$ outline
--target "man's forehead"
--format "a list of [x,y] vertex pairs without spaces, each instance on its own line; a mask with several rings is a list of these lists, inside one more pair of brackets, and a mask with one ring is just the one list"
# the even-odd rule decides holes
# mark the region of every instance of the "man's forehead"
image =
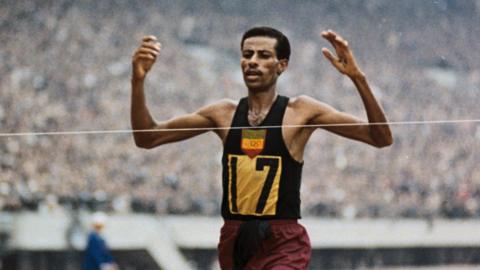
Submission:
[[266,50],[274,52],[277,41],[275,38],[262,36],[253,36],[255,37],[250,37],[244,40],[243,46],[243,50]]

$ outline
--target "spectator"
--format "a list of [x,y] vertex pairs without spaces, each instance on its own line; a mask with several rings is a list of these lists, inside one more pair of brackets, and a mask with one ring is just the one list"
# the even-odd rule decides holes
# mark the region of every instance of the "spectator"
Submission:
[[84,257],[84,270],[117,270],[118,268],[104,239],[101,235],[101,233],[105,225],[106,217],[104,213],[98,212],[93,215],[92,220],[92,224],[93,230],[89,235]]

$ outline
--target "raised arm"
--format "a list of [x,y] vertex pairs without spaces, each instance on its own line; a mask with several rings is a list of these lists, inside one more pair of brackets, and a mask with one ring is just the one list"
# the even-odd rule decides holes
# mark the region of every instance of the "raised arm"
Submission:
[[[136,145],[142,148],[152,148],[162,144],[187,139],[205,132],[217,125],[214,116],[216,111],[223,108],[225,102],[220,102],[203,108],[193,113],[171,119],[167,121],[157,122],[152,117],[146,104],[144,89],[144,81],[147,74],[155,62],[161,50],[161,45],[153,35],[144,37],[140,46],[135,52],[132,58],[132,82],[131,117],[131,124],[134,131],[133,134]],[[191,128],[202,128],[202,130],[142,132],[141,130],[170,129],[188,129]]]
[[[386,123],[387,119],[380,105],[372,93],[364,73],[359,69],[352,52],[348,46],[348,42],[330,29],[329,31],[322,32],[322,36],[330,42],[336,51],[336,57],[326,48],[321,49],[324,55],[339,72],[347,76],[352,80],[360,95],[366,110],[369,125],[335,126],[325,127],[325,129],[345,137],[361,141],[377,147],[383,147],[391,145],[393,141],[392,135],[388,124],[374,124],[377,123]],[[356,117],[346,113],[340,112],[325,104],[313,100],[307,101],[316,113],[309,123],[314,124],[360,124],[366,122]]]

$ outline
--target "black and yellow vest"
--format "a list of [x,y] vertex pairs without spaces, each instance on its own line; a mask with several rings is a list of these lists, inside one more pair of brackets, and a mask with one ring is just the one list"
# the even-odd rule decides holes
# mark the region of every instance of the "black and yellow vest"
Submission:
[[247,98],[242,98],[238,105],[228,134],[225,142],[222,160],[223,170],[223,182],[222,217],[227,220],[280,219],[300,219],[300,188],[303,163],[298,162],[292,158],[283,139],[281,126],[289,98],[278,95],[267,116],[259,126],[251,127],[248,122],[248,103]]

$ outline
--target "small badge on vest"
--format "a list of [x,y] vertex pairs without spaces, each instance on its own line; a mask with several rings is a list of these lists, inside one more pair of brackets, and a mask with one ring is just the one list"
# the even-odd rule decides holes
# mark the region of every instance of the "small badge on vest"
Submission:
[[243,129],[242,131],[241,148],[244,153],[252,159],[263,151],[265,144],[266,133],[267,129],[255,129],[251,130],[247,129]]

